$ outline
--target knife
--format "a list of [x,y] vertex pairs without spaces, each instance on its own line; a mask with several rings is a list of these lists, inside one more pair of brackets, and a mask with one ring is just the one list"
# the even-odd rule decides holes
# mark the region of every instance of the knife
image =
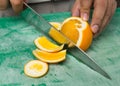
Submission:
[[[21,12],[21,15],[25,20],[26,21],[37,28],[35,29],[37,30],[43,34],[49,37],[48,32],[50,29],[52,27],[62,35],[69,41],[74,44],[75,47],[71,48],[68,49],[68,52],[72,54],[77,60],[81,62],[81,61],[86,65],[95,71],[102,75],[108,79],[112,80],[111,79],[111,77],[97,64],[88,54],[78,47],[77,47],[75,43],[66,36],[60,31],[58,30],[47,21],[41,16],[38,14],[40,13],[38,13],[30,7],[27,3],[23,2],[24,4],[31,12],[27,13],[26,12],[26,16],[23,16]],[[32,21],[31,19],[32,17]]]

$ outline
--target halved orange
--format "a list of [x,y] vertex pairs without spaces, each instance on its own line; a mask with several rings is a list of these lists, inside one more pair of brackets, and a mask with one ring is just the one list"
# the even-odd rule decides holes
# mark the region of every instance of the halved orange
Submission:
[[66,50],[64,50],[57,52],[52,53],[43,51],[38,49],[34,50],[33,51],[33,55],[38,59],[44,62],[51,63],[57,63],[62,61],[65,60],[66,56]]
[[33,61],[29,61],[26,65],[25,63],[24,70],[24,72],[27,76],[37,78],[35,77],[40,77],[46,74],[48,70],[48,64],[44,62],[37,60],[31,60]]
[[[50,36],[57,42],[61,44],[65,44],[68,43],[67,39],[57,31],[52,27],[51,26],[49,33]],[[61,23],[55,22],[51,22],[49,23],[57,29],[60,30]]]
[[76,46],[80,47],[82,50],[86,51],[88,49],[92,42],[93,36],[91,29],[88,23],[87,22],[82,20],[81,18],[77,17],[72,17],[65,19],[62,24],[60,29],[61,31],[62,32],[76,44]]
[[62,50],[64,46],[64,44],[60,46],[57,45],[53,43],[44,36],[40,37],[37,38],[37,40],[36,38],[34,42],[37,47],[41,50],[49,52],[56,52]]

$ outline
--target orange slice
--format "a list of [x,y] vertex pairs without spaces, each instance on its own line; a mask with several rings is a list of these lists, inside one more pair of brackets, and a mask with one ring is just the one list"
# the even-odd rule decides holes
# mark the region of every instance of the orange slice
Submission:
[[64,44],[60,46],[57,45],[48,40],[45,36],[41,36],[43,37],[40,37],[36,39],[35,40],[34,42],[37,47],[41,50],[49,52],[56,52],[61,50],[62,48],[63,50]]
[[[57,42],[61,44],[63,44],[68,43],[67,39],[57,31],[52,27],[51,26],[49,33],[50,36]],[[50,22],[50,24],[54,26],[56,29],[60,30],[60,28],[61,24],[57,22]]]
[[66,19],[65,19],[62,24],[60,30],[61,28],[61,32],[65,33],[63,34],[65,35],[73,41],[76,45],[77,46],[83,50],[86,51],[88,49],[92,42],[93,35],[90,27],[88,23],[87,22],[82,20],[81,18],[77,17],[71,17]]
[[[48,22],[57,29],[60,30],[61,23],[57,22]],[[51,28],[53,28],[52,26]]]
[[66,56],[66,50],[64,50],[57,52],[51,53],[40,50],[36,49],[37,50],[33,50],[33,55],[38,59],[45,62],[50,63],[57,63],[62,61],[65,60]]
[[33,60],[31,61],[26,64],[25,64],[24,68],[24,72],[27,76],[32,77],[36,78],[34,77],[40,77],[46,74],[48,70],[48,64],[44,62],[38,61],[40,60]]

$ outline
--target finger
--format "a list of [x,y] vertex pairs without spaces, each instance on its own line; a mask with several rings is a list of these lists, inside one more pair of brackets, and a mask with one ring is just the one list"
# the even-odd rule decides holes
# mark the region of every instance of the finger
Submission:
[[95,0],[94,5],[94,9],[92,18],[91,27],[93,34],[96,34],[99,30],[102,22],[105,14],[106,12],[107,4],[107,0]]
[[[103,24],[102,22],[101,28],[99,32],[100,34],[101,30],[102,32],[105,27],[109,22],[113,15],[117,5],[116,4],[116,3],[112,1],[114,0],[108,0],[108,5],[106,15],[104,17]],[[114,4],[113,5],[113,3],[114,3]]]
[[[101,27],[102,29],[100,30],[104,29],[104,28],[109,22],[112,17],[117,6],[116,1],[112,0],[108,0],[108,5],[107,9],[106,14],[104,17],[103,23],[102,23]],[[113,1],[114,1],[114,2],[113,3]]]
[[10,2],[14,11],[16,14],[20,13],[23,9],[23,0],[10,0]]
[[72,16],[75,16],[79,17],[80,15],[80,0],[76,0],[72,8]]
[[106,13],[105,14],[102,22],[98,32],[93,36],[96,37],[103,31],[103,30],[108,21],[109,21],[112,14],[111,10],[112,8],[112,2],[111,4],[112,0],[107,0],[107,6]]
[[9,1],[7,0],[0,0],[0,10],[3,10],[7,8],[9,3]]
[[90,12],[90,10],[93,0],[80,0],[81,7],[80,10],[81,14],[81,18],[86,21],[88,21]]
[[99,31],[95,36],[96,38],[105,28],[105,27],[110,21],[112,17],[117,6],[117,4],[115,0],[108,0],[108,5],[107,9],[106,14],[104,17],[104,19],[102,23]]

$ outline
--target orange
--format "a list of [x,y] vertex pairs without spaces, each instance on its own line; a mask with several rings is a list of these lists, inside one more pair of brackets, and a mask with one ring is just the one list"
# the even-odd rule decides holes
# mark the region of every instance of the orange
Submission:
[[91,29],[88,23],[87,22],[82,20],[81,18],[77,17],[71,17],[66,19],[65,19],[62,24],[60,28],[61,32],[65,33],[63,34],[65,35],[75,43],[77,47],[78,47],[85,51],[88,49],[92,42],[93,36]]
[[38,59],[44,62],[51,63],[57,63],[62,61],[65,60],[66,56],[66,50],[64,50],[57,52],[52,53],[43,51],[41,50],[35,49],[37,50],[33,50],[33,55]]
[[32,77],[36,78],[34,77],[40,77],[46,74],[48,70],[48,64],[44,62],[37,60],[31,60],[33,61],[29,61],[26,65],[25,63],[24,70],[24,72],[27,76]]
[[[51,26],[49,33],[50,36],[57,42],[61,44],[64,44],[68,42],[67,39],[56,30],[52,27]],[[50,24],[60,31],[60,29],[61,23],[55,22],[50,22]]]
[[34,42],[37,47],[41,50],[49,52],[56,52],[62,50],[64,46],[64,44],[60,46],[57,45],[53,43],[44,36],[40,37],[37,38],[37,40],[36,38]]

